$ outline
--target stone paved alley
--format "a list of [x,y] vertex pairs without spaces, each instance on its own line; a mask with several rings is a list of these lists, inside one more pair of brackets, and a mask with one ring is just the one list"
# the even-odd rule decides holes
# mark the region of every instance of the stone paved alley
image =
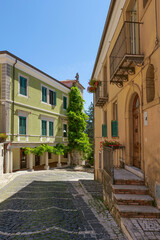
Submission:
[[125,238],[118,226],[107,210],[103,207],[88,193],[84,190],[79,179],[88,180],[93,180],[93,174],[84,172],[76,172],[64,170],[53,170],[49,171],[43,171],[23,174],[18,176],[7,185],[0,190],[0,240],[9,239],[38,239],[36,240],[45,239],[53,239],[57,240],[62,239],[73,239],[77,240],[84,239],[99,239],[103,240],[116,239],[124,240]]

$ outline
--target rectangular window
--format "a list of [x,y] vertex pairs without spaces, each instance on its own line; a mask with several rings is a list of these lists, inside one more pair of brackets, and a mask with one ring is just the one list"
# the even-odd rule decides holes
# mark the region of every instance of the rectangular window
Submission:
[[53,122],[49,122],[49,136],[53,136]]
[[47,121],[43,120],[42,121],[42,136],[46,136],[47,134]]
[[48,159],[52,159],[52,153],[48,153]]
[[47,88],[42,86],[42,101],[46,103],[47,103]]
[[149,0],[143,0],[143,8],[145,8],[148,1]]
[[63,137],[67,137],[67,124],[63,124]]
[[49,104],[54,105],[54,92],[51,90],[49,90]]
[[26,117],[24,117],[20,116],[19,119],[19,134],[27,135],[26,134]]
[[27,79],[21,76],[20,77],[20,94],[26,96],[27,96]]
[[67,109],[67,97],[63,96],[63,109]]
[[113,120],[118,121],[118,113],[117,104],[117,100],[114,104],[113,102]]

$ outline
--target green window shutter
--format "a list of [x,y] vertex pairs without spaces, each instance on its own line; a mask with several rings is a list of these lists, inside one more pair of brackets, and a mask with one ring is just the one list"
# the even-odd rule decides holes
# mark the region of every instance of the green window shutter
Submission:
[[19,134],[24,134],[25,136],[26,132],[26,117],[19,117]]
[[57,95],[55,91],[54,93],[54,103],[55,107],[57,103]]
[[67,109],[67,97],[63,96],[63,109]]
[[21,76],[20,77],[20,94],[27,96],[27,79]]
[[42,136],[46,136],[47,134],[47,121],[43,120],[42,121]]
[[113,137],[118,137],[118,121],[116,120],[114,121],[111,122],[112,138]]
[[102,126],[102,137],[107,137],[107,126],[108,125],[104,124]]
[[53,122],[49,122],[49,136],[53,136]]
[[47,102],[47,88],[46,88],[42,86],[42,100],[43,102]]
[[63,124],[63,137],[67,137],[67,125],[65,124]]

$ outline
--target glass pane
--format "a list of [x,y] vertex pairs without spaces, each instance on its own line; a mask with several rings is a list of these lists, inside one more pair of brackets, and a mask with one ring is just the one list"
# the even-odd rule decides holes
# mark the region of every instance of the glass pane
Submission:
[[49,90],[49,104],[53,105],[53,91]]
[[27,96],[27,79],[22,77],[20,77],[20,94]]
[[19,117],[19,134],[26,134],[26,117]]

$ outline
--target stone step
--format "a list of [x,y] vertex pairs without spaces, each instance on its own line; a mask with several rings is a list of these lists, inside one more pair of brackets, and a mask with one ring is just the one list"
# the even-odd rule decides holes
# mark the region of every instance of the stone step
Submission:
[[123,179],[115,179],[115,180],[114,184],[117,185],[144,185],[144,180],[140,179],[142,180],[128,179],[129,180]]
[[149,192],[148,188],[146,186],[138,185],[112,185],[112,187],[113,193],[118,194],[130,194],[145,195],[149,193]]
[[147,195],[143,195],[129,194],[114,194],[114,199],[116,204],[121,205],[141,205],[152,206],[153,200],[154,200],[151,196]]
[[115,180],[114,184],[117,185],[144,185],[144,179],[143,179],[128,171],[124,169],[115,169],[114,172],[114,182]]
[[133,218],[159,218],[160,216],[160,211],[156,208],[152,206],[141,206],[125,205],[115,205],[116,208],[118,212],[120,217]]

